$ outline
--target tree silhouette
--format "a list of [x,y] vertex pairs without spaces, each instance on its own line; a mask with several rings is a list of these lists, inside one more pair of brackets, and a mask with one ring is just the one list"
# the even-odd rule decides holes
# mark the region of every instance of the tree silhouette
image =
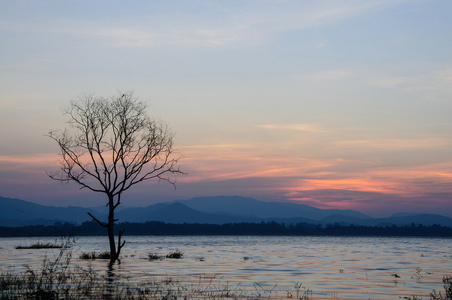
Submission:
[[183,174],[177,166],[180,157],[174,154],[173,145],[173,134],[164,123],[153,121],[146,113],[147,105],[135,99],[132,92],[125,92],[109,98],[86,96],[81,97],[76,101],[72,101],[65,114],[69,116],[69,130],[49,132],[49,137],[58,143],[60,150],[60,172],[48,173],[50,178],[64,182],[75,182],[83,188],[99,193],[103,193],[107,196],[108,218],[107,222],[102,222],[89,213],[93,220],[103,227],[107,228],[111,255],[110,262],[113,263],[119,259],[119,254],[126,241],[121,241],[124,230],[119,231],[117,245],[114,234],[114,225],[117,220],[114,216],[115,210],[121,203],[122,193],[139,183],[155,179],[166,181],[175,186],[175,182],[170,176],[176,174]]

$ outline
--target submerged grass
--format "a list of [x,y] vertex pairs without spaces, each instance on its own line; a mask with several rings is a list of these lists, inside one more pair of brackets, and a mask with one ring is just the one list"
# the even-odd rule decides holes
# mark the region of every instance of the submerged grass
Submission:
[[81,259],[87,260],[100,259],[110,259],[110,252],[106,251],[98,253],[94,252],[86,252],[82,253],[79,257]]
[[39,241],[33,244],[24,246],[22,245],[16,246],[15,249],[64,249],[71,248],[75,242],[76,241],[75,237],[71,236],[63,236],[59,238],[59,242],[57,238],[53,243],[47,242],[48,243],[43,243]]
[[153,260],[162,260],[163,258],[174,259],[180,259],[184,257],[184,253],[179,250],[176,250],[176,251],[168,253],[166,256],[161,256],[155,253],[149,253],[147,259],[152,261]]
[[176,259],[180,259],[183,258],[184,254],[184,253],[179,250],[176,250],[176,251],[168,253],[166,256],[166,258]]
[[152,253],[148,254],[148,259],[151,260],[161,260],[162,258],[161,256],[155,253]]
[[18,245],[20,246],[15,247],[15,249],[59,249],[63,248],[63,246],[58,244],[48,243],[44,243],[38,242],[30,245],[24,246]]

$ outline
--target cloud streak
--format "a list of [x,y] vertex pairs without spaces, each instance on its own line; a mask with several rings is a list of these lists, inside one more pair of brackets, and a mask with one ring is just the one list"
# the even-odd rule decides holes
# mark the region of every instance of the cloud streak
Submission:
[[389,139],[373,139],[351,140],[343,140],[337,141],[332,144],[335,146],[341,147],[360,148],[370,148],[391,151],[406,150],[411,149],[431,149],[446,148],[451,146],[451,142],[446,140],[443,138],[434,138],[429,137],[425,138],[421,138]]
[[257,127],[272,130],[282,130],[301,131],[315,133],[323,133],[327,132],[326,130],[314,124],[269,124],[265,125],[260,125]]
[[[113,14],[110,18],[104,18],[100,21],[90,18],[75,21],[71,18],[62,16],[58,21],[60,25],[56,28],[53,23],[41,19],[39,27],[34,24],[36,16],[31,15],[28,23],[19,23],[11,21],[4,21],[0,23],[5,30],[10,31],[35,32],[43,32],[91,37],[105,38],[110,46],[117,47],[150,47],[168,45],[212,47],[232,45],[236,43],[268,41],[278,34],[284,32],[322,26],[350,18],[404,3],[406,1],[373,1],[369,2],[357,1],[316,1],[309,5],[301,4],[297,1],[278,2],[270,1],[251,2],[246,4],[242,3],[224,2],[213,6],[208,3],[197,3],[200,14],[188,13],[182,14],[177,10],[170,11],[164,16],[149,11],[147,17],[137,20],[136,16],[117,15]],[[125,25],[121,26],[114,25],[119,17]],[[211,15],[217,16],[212,19]]]

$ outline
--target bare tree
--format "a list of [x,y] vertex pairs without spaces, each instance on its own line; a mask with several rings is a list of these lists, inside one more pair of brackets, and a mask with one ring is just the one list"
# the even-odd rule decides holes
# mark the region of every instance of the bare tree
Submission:
[[146,113],[146,104],[135,99],[132,92],[126,92],[110,98],[83,96],[76,101],[72,101],[69,107],[65,112],[69,117],[68,125],[70,130],[49,132],[49,137],[56,141],[60,148],[60,171],[48,174],[50,178],[64,182],[74,182],[85,188],[94,192],[103,193],[107,196],[108,218],[107,222],[103,222],[90,214],[91,218],[103,227],[107,228],[110,247],[111,263],[117,261],[125,241],[121,241],[124,230],[119,231],[117,244],[114,237],[115,210],[121,203],[122,193],[137,184],[154,179],[166,181],[175,186],[175,181],[169,176],[182,173],[177,165],[180,157],[174,154],[173,145],[173,134],[164,123],[153,121]]

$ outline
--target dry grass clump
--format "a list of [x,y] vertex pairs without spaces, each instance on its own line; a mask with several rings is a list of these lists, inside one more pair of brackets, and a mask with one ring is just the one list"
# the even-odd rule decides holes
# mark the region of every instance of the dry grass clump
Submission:
[[452,298],[452,276],[445,276],[444,278],[443,276],[444,291],[442,292],[432,291],[432,293],[430,295],[432,300],[451,300]]

